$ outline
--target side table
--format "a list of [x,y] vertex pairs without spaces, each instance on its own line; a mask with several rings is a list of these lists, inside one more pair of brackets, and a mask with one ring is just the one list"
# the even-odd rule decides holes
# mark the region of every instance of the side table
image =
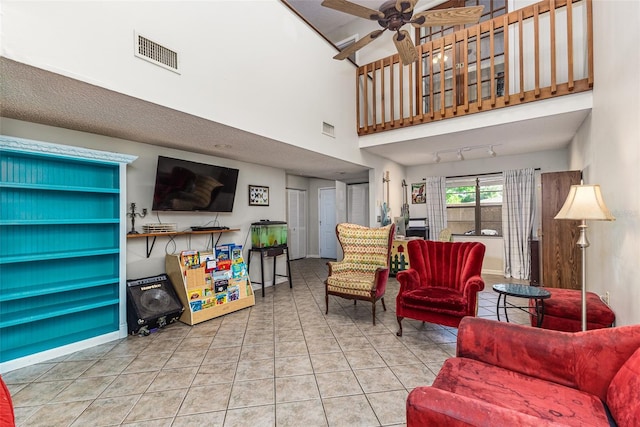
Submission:
[[[507,296],[531,299],[535,301],[535,311],[537,318],[537,327],[541,327],[544,314],[544,299],[550,298],[551,294],[546,289],[534,286],[508,283],[506,284],[497,284],[493,285],[493,290],[499,294],[497,302],[496,311],[498,321],[500,321],[500,308],[502,307],[506,321],[509,322],[507,308],[516,308],[529,314],[529,306],[520,306],[507,302]],[[500,305],[502,298],[502,306]]]
[[[288,246],[277,246],[279,247],[257,248],[250,248],[247,264],[247,272],[250,273],[250,266],[253,253],[256,252],[260,254],[261,282],[256,282],[254,281],[251,283],[260,284],[262,289],[262,297],[265,296],[264,264],[264,257],[273,257],[273,287],[275,284],[276,276],[287,277],[291,289],[292,287],[292,280],[290,272],[290,261],[289,257]],[[281,255],[286,255],[286,274],[276,274],[276,265],[277,257]]]

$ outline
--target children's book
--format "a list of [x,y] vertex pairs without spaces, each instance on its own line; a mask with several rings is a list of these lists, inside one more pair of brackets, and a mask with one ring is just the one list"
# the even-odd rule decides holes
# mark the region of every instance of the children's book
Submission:
[[181,252],[181,263],[185,269],[198,268],[200,267],[200,261],[199,252],[194,250],[187,250]]

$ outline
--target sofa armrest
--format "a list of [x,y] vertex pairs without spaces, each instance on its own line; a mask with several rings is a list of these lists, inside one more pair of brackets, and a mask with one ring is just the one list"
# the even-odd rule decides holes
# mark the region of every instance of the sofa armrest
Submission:
[[486,402],[432,387],[417,387],[408,395],[406,407],[408,427],[429,426],[465,427],[472,426],[483,426],[487,427],[502,426],[529,426],[533,427],[546,426],[561,426],[562,424],[552,423],[543,419],[501,407]]
[[459,325],[457,343],[457,356],[472,359],[537,378],[572,387],[577,389],[576,368],[576,356],[573,343],[574,334],[570,333],[542,329],[510,323],[471,317],[464,317]]
[[383,268],[381,267],[375,270],[374,287],[376,297],[383,296],[386,290],[386,286],[388,281],[389,273],[389,268]]
[[398,295],[400,295],[411,290],[416,289],[420,286],[420,280],[419,275],[417,270],[411,268],[406,270],[400,271],[396,273],[396,279],[399,283],[400,287]]

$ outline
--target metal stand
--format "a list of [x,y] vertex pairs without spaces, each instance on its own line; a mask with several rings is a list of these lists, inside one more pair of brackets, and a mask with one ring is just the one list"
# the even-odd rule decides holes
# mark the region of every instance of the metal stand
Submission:
[[[280,247],[260,248],[253,248],[249,249],[249,256],[247,262],[247,272],[250,273],[251,258],[254,252],[260,253],[261,282],[251,282],[256,284],[260,284],[262,289],[262,297],[266,296],[265,295],[264,265],[264,257],[273,257],[274,260],[273,265],[273,287],[276,283],[276,276],[287,277],[291,289],[292,287],[292,279],[290,273],[290,262],[288,248],[287,246],[278,246]],[[286,253],[286,274],[276,274],[276,265],[277,257]]]

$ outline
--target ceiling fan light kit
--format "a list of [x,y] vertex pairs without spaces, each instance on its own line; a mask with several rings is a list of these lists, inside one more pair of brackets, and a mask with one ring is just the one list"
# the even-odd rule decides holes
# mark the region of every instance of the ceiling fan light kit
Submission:
[[438,10],[429,10],[413,14],[414,8],[418,0],[386,0],[377,11],[345,0],[323,0],[322,6],[369,20],[376,20],[383,29],[374,31],[344,49],[333,58],[340,60],[344,59],[370,43],[381,35],[386,30],[394,31],[393,40],[403,65],[407,65],[419,60],[419,55],[409,33],[401,28],[408,23],[417,28],[429,26],[449,26],[469,24],[478,22],[482,13],[484,6],[476,6],[444,9]]

